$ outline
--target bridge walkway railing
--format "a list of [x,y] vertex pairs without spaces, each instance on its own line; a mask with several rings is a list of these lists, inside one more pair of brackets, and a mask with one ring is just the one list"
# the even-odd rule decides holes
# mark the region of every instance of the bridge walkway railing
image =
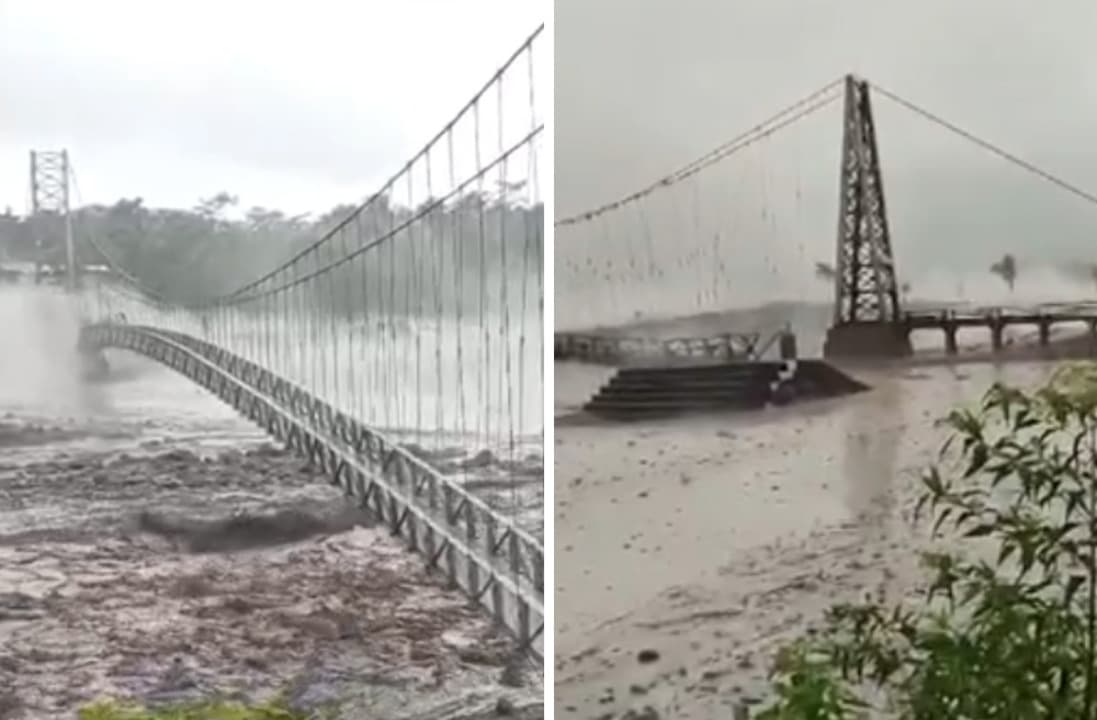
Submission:
[[[396,442],[339,411],[312,394],[252,362],[208,342],[182,333],[146,326],[111,323],[86,325],[81,339],[94,345],[123,347],[149,355],[198,382],[318,464],[345,490],[389,525],[395,535],[403,535],[412,549],[426,556],[429,566],[444,565],[448,578],[486,608],[536,655],[541,653],[543,625],[543,546],[514,523]],[[282,417],[281,431],[271,423],[270,411]]]

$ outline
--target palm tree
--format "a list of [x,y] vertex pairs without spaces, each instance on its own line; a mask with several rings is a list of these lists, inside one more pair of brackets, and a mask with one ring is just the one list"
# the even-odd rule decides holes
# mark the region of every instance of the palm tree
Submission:
[[835,268],[831,264],[824,262],[816,262],[815,269],[815,274],[818,279],[828,282],[833,282],[837,276]]
[[1011,254],[1005,253],[999,261],[990,266],[990,272],[999,276],[1005,281],[1010,291],[1013,291],[1017,274],[1017,267],[1015,259]]

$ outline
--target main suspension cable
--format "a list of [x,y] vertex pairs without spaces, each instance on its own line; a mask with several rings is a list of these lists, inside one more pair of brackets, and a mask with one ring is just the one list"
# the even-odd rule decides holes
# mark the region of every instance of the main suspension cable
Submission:
[[1090,203],[1097,205],[1097,194],[1091,193],[1045,170],[954,124],[877,84],[870,82],[870,87],[884,97],[933,123],[938,125],[968,141],[1020,168]]
[[556,221],[554,227],[573,225],[585,222],[639,200],[660,188],[675,184],[756,142],[828,105],[838,98],[838,94],[828,95],[842,83],[843,79],[839,78],[813,92],[748,130],[725,142],[684,166],[644,188],[624,197],[591,210]]

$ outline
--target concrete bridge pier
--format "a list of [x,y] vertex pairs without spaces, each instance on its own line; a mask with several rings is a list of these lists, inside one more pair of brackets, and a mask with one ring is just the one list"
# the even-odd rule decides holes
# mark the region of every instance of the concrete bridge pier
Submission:
[[1045,315],[1041,315],[1037,320],[1039,335],[1039,345],[1042,347],[1047,347],[1050,342],[1050,337],[1051,319]]
[[1089,334],[1089,355],[1097,355],[1097,319],[1092,318],[1087,321],[1087,323]]
[[991,338],[992,350],[996,353],[1002,351],[1004,344],[1004,334],[1005,324],[1000,315],[989,315],[987,319],[991,334]]
[[903,324],[899,323],[872,321],[874,322],[856,322],[835,324],[828,330],[824,344],[823,352],[824,358],[895,358],[909,356],[913,353],[908,330]]
[[957,336],[958,326],[954,321],[945,319],[942,328],[945,334],[946,346],[946,354],[951,355],[957,355],[959,351]]

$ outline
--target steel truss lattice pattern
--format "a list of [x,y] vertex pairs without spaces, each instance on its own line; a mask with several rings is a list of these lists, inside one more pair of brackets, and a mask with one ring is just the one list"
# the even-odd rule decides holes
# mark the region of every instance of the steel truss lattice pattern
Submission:
[[321,468],[344,492],[370,511],[426,560],[428,567],[441,572],[510,631],[523,649],[543,657],[543,632],[544,552],[538,541],[424,461],[390,439],[341,412],[304,389],[235,354],[187,334],[145,326],[116,323],[99,323],[83,326],[80,336],[81,348],[90,352],[115,347],[137,352],[167,366],[205,388],[280,441]]
[[866,81],[847,75],[845,85],[839,219],[837,236],[835,325],[875,322],[894,322],[900,317],[901,311],[880,167],[880,158],[870,100],[870,86]]

